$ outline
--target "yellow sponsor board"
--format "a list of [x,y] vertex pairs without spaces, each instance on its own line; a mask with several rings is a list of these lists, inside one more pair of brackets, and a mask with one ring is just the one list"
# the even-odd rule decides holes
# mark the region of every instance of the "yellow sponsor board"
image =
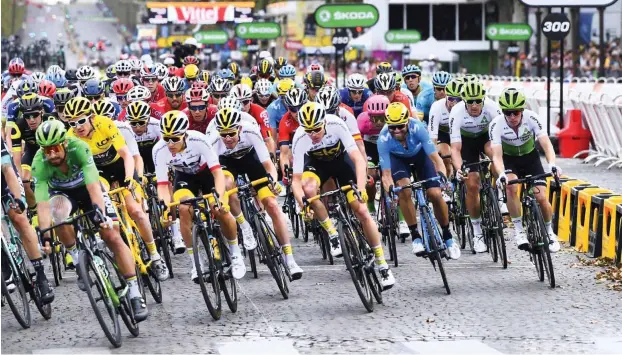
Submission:
[[173,42],[176,41],[180,41],[182,44],[186,39],[191,38],[191,36],[185,35],[171,35],[173,36],[165,37],[161,37],[157,39],[157,43],[158,47],[162,48],[171,47]]
[[306,37],[302,39],[302,42],[305,47],[321,47],[332,46],[332,40],[331,36],[322,36],[320,37]]

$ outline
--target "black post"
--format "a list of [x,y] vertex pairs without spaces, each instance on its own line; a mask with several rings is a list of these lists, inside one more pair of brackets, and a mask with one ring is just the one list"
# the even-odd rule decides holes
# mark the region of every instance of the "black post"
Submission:
[[[343,86],[341,87],[345,87],[345,82],[347,73],[347,69],[346,56],[345,49],[344,47],[343,54],[342,66],[343,68]],[[337,85],[336,85],[337,87],[339,86]]]
[[[526,58],[530,53],[530,48],[529,39],[525,41],[524,42],[524,51]],[[529,17],[529,8],[528,6],[524,6],[524,15],[525,19],[528,19]],[[540,26],[539,22],[536,26]],[[528,76],[531,76],[531,73],[529,73]]]
[[[537,60],[536,69],[536,75],[539,77],[543,76],[542,75],[542,69],[541,64],[542,60],[541,51],[541,37],[542,35],[541,30],[536,30],[536,62]],[[541,25],[542,19],[542,13],[540,9],[541,8],[537,8],[536,15],[536,23],[538,27]]]
[[495,74],[494,65],[494,61],[493,56],[494,58],[493,46],[493,42],[491,39],[489,42],[489,62],[490,72],[493,76]]
[[599,78],[604,77],[605,75],[604,65],[605,59],[605,53],[604,30],[604,12],[605,8],[603,7],[598,9],[599,13],[599,47],[600,51],[599,58]]
[[551,103],[551,40],[547,38],[547,66],[546,70],[547,80],[547,134],[550,135],[550,131],[551,119],[550,115]]
[[335,47],[335,82],[337,87],[339,87],[338,83],[339,67],[339,55],[337,50]]
[[[563,97],[564,97],[563,93],[564,77],[564,61],[565,57],[564,52],[564,45],[565,39],[560,40],[560,90],[559,113],[559,122],[560,130],[564,125],[563,119],[564,121],[563,101]],[[564,13],[564,7],[561,8],[561,13]]]

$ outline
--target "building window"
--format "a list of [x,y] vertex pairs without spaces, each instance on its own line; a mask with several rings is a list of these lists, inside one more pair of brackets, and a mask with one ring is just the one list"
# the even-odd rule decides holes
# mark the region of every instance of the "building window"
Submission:
[[433,5],[433,36],[438,40],[456,40],[455,26],[456,10],[456,5]]
[[430,17],[429,12],[430,6],[426,4],[427,5],[406,5],[406,11],[407,21],[406,28],[412,30],[417,30],[420,32],[422,40],[426,40],[430,35]]
[[404,28],[404,4],[389,4],[389,30],[400,29]]
[[482,41],[482,4],[460,4],[458,9],[459,11],[459,40],[475,40]]

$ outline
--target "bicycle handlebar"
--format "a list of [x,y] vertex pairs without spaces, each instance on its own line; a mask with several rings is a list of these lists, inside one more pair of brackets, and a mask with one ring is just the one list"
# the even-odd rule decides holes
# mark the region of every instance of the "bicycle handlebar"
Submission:
[[350,184],[343,186],[338,189],[325,192],[317,195],[310,198],[303,197],[304,208],[306,208],[313,202],[321,198],[331,196],[337,193],[343,192],[347,192],[353,190],[359,200],[361,199],[360,193],[356,185],[353,181],[350,181]]
[[227,197],[238,192],[240,189],[244,189],[250,187],[254,187],[257,185],[268,182],[273,185],[273,180],[271,176],[269,174],[268,176],[261,178],[241,186],[239,186],[230,190],[226,191],[226,193],[225,193]]
[[553,167],[552,172],[548,173],[541,174],[533,176],[527,176],[523,178],[519,179],[514,179],[506,182],[504,178],[500,180],[503,185],[502,193],[503,195],[503,202],[506,203],[507,201],[507,193],[505,188],[507,185],[522,184],[531,182],[540,179],[545,179],[548,177],[553,176],[556,182],[557,186],[559,186],[559,178],[557,175],[557,169]]
[[89,211],[75,216],[71,216],[62,222],[44,229],[41,229],[37,226],[35,229],[38,235],[41,236],[46,233],[60,226],[72,224],[76,221],[84,217],[86,217],[92,214],[96,214],[98,220],[103,221],[105,217],[98,205],[93,204],[93,209]]
[[195,202],[203,200],[208,199],[211,197],[214,197],[216,204],[217,208],[221,208],[221,202],[220,204],[219,196],[215,188],[212,188],[212,192],[201,196],[181,201],[172,202],[166,205],[169,208],[177,206],[183,204],[191,204]]

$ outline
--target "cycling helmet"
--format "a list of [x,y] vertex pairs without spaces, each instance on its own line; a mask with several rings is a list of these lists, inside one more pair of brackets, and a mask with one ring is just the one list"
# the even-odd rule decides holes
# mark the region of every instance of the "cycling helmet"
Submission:
[[138,85],[129,90],[127,94],[127,100],[131,102],[136,101],[147,101],[151,98],[151,94],[150,90],[146,87],[141,85]]
[[273,64],[267,59],[263,59],[259,62],[258,69],[258,75],[261,76],[268,76],[272,75],[273,71]]
[[461,90],[463,86],[462,82],[456,78],[450,81],[449,82],[445,87],[445,91],[447,96],[456,97],[461,97]]
[[216,128],[219,131],[232,131],[236,129],[240,126],[241,119],[241,115],[240,111],[228,107],[226,108],[219,109],[215,116]]
[[231,89],[231,82],[228,80],[220,77],[217,77],[213,78],[209,88],[209,91],[213,93],[229,93]]
[[284,104],[289,108],[301,107],[303,105],[308,102],[308,96],[305,90],[295,88],[291,88],[284,97]]
[[91,79],[96,78],[96,74],[94,69],[92,67],[88,66],[83,66],[78,69],[76,75],[78,79],[78,80],[85,81]]
[[86,81],[86,82],[83,86],[82,93],[85,97],[102,95],[104,92],[105,88],[104,83],[97,79],[90,79]]
[[198,78],[199,81],[202,81],[208,84],[209,85],[211,77],[211,73],[207,70],[202,70]]
[[25,69],[24,62],[19,58],[13,58],[9,63],[8,71],[10,75],[20,75],[24,73]]
[[244,84],[238,84],[234,86],[233,87],[231,93],[232,96],[241,101],[247,100],[251,100],[253,94],[251,88]]
[[16,94],[17,92],[17,97],[20,98],[25,95],[34,92],[34,93],[38,92],[38,87],[35,83],[31,78],[27,78],[27,79],[22,80],[17,87]]
[[363,75],[358,73],[356,73],[349,75],[346,79],[346,87],[350,90],[364,90],[366,83],[366,79]]
[[104,116],[113,119],[117,118],[116,117],[116,112],[115,107],[111,101],[107,99],[105,99],[94,103],[93,106],[93,111],[95,115],[97,115]]
[[81,116],[90,114],[92,110],[92,106],[91,102],[87,99],[83,97],[75,97],[70,99],[65,106],[64,112],[66,119],[74,119]]
[[77,75],[77,70],[75,69],[67,69],[65,72],[65,79],[68,81],[76,81],[78,80]]
[[45,96],[45,97],[49,98],[53,98],[56,91],[56,87],[54,83],[50,81],[44,79],[39,83],[38,90],[39,95]]
[[441,87],[445,87],[452,79],[452,75],[449,73],[444,71],[440,71],[435,73],[434,73],[432,77],[432,82],[433,86]]
[[231,96],[229,96],[224,98],[219,101],[217,106],[218,110],[220,110],[224,108],[231,108],[238,111],[242,111],[243,107],[239,100]]
[[279,75],[281,79],[286,78],[294,78],[296,74],[296,70],[294,66],[290,64],[285,65],[279,69]]
[[208,84],[202,81],[198,80],[197,80],[193,82],[190,88],[198,88],[207,90],[208,86]]
[[188,129],[189,125],[189,121],[187,116],[184,112],[176,110],[172,110],[163,115],[160,121],[160,128],[162,135],[167,136],[177,136],[185,134]]
[[32,72],[31,79],[37,84],[38,84],[43,80],[46,78],[46,74],[42,72],[38,71],[33,73]]
[[281,68],[288,64],[288,60],[285,58],[281,56],[280,56],[278,57],[277,57],[274,63],[274,67],[275,69],[280,71]]
[[105,74],[108,79],[111,79],[115,77],[116,73],[115,65],[113,64],[111,65],[109,65],[105,70]]
[[185,66],[184,71],[184,77],[187,79],[197,79],[199,74],[199,69],[196,65],[192,64],[188,64],[190,65]]
[[45,79],[50,81],[54,83],[57,89],[58,88],[65,87],[69,84],[68,83],[67,79],[60,73],[55,73],[57,74],[48,74]]
[[400,90],[399,89],[401,86],[403,79],[401,72],[397,71],[392,72],[392,73],[394,76],[396,83],[396,90]]
[[389,73],[393,71],[393,68],[391,64],[387,62],[382,62],[378,64],[376,68],[376,73],[377,75],[383,73]]
[[229,69],[233,74],[235,78],[238,78],[240,75],[240,70],[239,66],[236,62],[232,62],[227,65],[227,69]]
[[216,73],[217,76],[221,78],[226,79],[230,81],[234,81],[235,80],[235,76],[233,72],[229,69],[225,68],[226,69],[222,69]]
[[140,73],[141,78],[149,77],[150,78],[157,77],[157,73],[156,72],[157,70],[155,64],[152,62],[145,64],[141,66]]
[[270,94],[273,85],[269,80],[265,79],[260,79],[255,83],[254,88],[255,92],[259,95],[265,96]]
[[73,91],[67,88],[59,88],[55,93],[53,99],[54,103],[56,106],[65,104],[67,102],[74,97]]
[[390,104],[389,100],[386,96],[382,95],[376,95],[371,96],[366,103],[367,107],[367,111],[369,115],[385,115],[385,112]]
[[500,108],[503,110],[524,110],[526,106],[526,97],[522,92],[515,88],[505,88],[501,93],[498,100]]
[[64,75],[64,71],[63,70],[60,66],[56,65],[52,65],[47,69],[46,73],[47,75],[54,74],[59,74]]
[[116,74],[121,73],[130,73],[132,69],[132,66],[128,60],[121,60],[117,62],[115,66],[115,72]]
[[168,72],[167,68],[164,64],[160,63],[156,63],[155,66],[155,72],[158,79],[160,81],[164,80],[167,76],[168,78]]
[[297,117],[300,125],[305,129],[314,129],[320,127],[324,124],[325,120],[326,112],[323,104],[315,102],[308,102],[302,106],[298,113]]
[[407,107],[403,103],[399,102],[395,102],[390,104],[389,104],[385,112],[385,120],[386,124],[390,125],[394,125],[405,124],[408,122],[410,113]]
[[317,63],[315,64],[311,64],[307,69],[306,73],[315,72],[313,71],[318,71],[322,73],[324,73],[324,69],[322,65]]
[[254,74],[256,76],[258,72],[258,66],[254,65],[256,66],[252,66],[249,73],[249,76],[253,76]]
[[127,114],[126,117],[128,121],[142,121],[149,120],[150,116],[151,108],[149,104],[143,101],[136,101],[132,102],[127,106],[126,111]]
[[185,98],[187,102],[207,102],[209,99],[209,93],[203,88],[192,88],[188,90],[187,90],[185,94]]
[[186,56],[183,61],[183,65],[185,66],[193,64],[194,65],[199,65],[199,60],[194,56]]
[[318,71],[314,71],[314,72],[307,73],[304,80],[307,87],[308,88],[320,89],[320,88],[326,84],[326,80],[323,72]]
[[127,78],[122,78],[115,80],[112,85],[112,90],[115,94],[120,95],[124,95],[128,93],[130,89],[131,89],[135,86],[134,85],[131,79]]
[[291,79],[287,78],[282,78],[279,82],[277,86],[277,94],[280,96],[285,95],[289,90],[295,86],[295,82]]
[[176,76],[170,76],[163,81],[162,84],[163,87],[166,92],[179,92],[183,90],[185,85],[182,79]]
[[477,81],[479,80],[477,76],[474,74],[468,74],[464,76],[463,77],[464,84],[465,83],[473,81]]
[[396,85],[395,81],[395,77],[390,73],[382,73],[377,75],[374,82],[376,91],[390,91],[395,89]]
[[140,71],[143,65],[142,61],[136,58],[131,58],[133,59],[129,59],[129,63],[131,67],[131,71]]
[[35,134],[37,143],[40,147],[44,147],[53,146],[65,142],[66,138],[67,131],[65,127],[64,123],[59,120],[49,120],[42,123],[37,129]]
[[421,69],[416,65],[406,65],[402,70],[402,76],[404,77],[408,75],[413,74],[421,75]]
[[328,113],[335,113],[339,107],[341,101],[339,93],[335,87],[331,86],[323,86],[318,92],[315,98],[315,102],[321,103],[325,108]]
[[472,81],[466,82],[463,86],[461,93],[462,99],[465,100],[483,99],[485,96],[485,90],[483,85],[479,80]]
[[43,102],[38,94],[34,93],[30,93],[23,96],[19,99],[19,104],[23,111],[32,111],[41,110],[43,107]]
[[172,66],[167,68],[168,77],[172,77],[176,76],[176,73],[178,68],[174,66]]

